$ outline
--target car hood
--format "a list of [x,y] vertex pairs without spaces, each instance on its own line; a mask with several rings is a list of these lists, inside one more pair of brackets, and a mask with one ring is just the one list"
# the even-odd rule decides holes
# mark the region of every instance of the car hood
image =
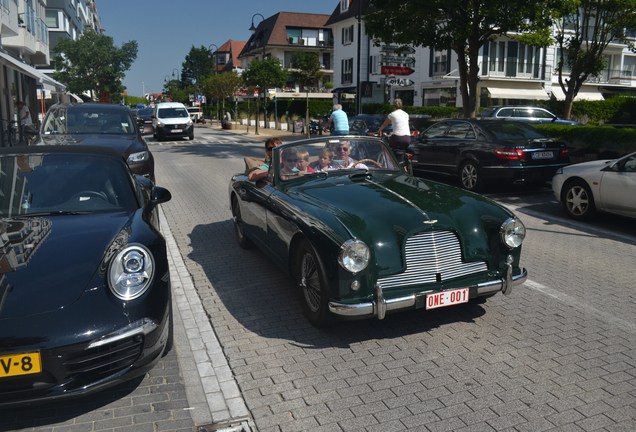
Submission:
[[341,241],[351,237],[356,237],[375,247],[376,253],[388,257],[401,256],[401,246],[405,237],[424,231],[449,230],[456,233],[461,241],[467,258],[484,258],[490,248],[488,244],[488,234],[498,233],[502,222],[512,216],[511,212],[485,197],[443,184],[402,175],[383,177],[379,176],[357,181],[328,179],[332,187],[326,187],[318,181],[312,182],[298,191],[298,196],[308,197],[306,207],[314,206],[316,218],[324,220],[333,215],[348,233],[349,237],[341,231]]
[[122,154],[127,155],[134,152],[144,150],[145,146],[135,134],[131,135],[103,134],[89,134],[59,135],[41,135],[41,144],[48,145],[80,145],[112,148],[116,151]]
[[0,270],[0,320],[7,318],[22,318],[67,307],[80,298],[87,289],[102,287],[106,283],[105,269],[99,269],[109,247],[115,240],[127,239],[130,232],[131,216],[128,212],[65,216],[0,219],[2,254]]
[[580,163],[569,165],[563,168],[564,172],[571,173],[596,172],[612,164],[615,160],[597,160],[593,161],[583,162]]

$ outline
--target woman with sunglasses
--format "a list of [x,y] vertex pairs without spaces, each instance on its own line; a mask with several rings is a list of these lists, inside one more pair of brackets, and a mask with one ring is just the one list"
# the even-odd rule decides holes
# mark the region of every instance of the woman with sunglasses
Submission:
[[272,153],[272,149],[283,143],[279,138],[273,137],[266,140],[265,145],[265,158],[263,164],[252,170],[248,174],[248,180],[253,181],[262,180],[267,178],[271,164]]

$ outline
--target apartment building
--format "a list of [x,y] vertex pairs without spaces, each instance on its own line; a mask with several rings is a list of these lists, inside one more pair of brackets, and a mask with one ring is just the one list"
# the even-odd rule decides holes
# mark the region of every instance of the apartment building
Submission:
[[47,5],[47,0],[0,0],[0,120],[0,140],[2,145],[7,144],[6,131],[8,121],[17,119],[15,103],[19,100],[24,101],[30,108],[31,112],[34,116],[34,120],[41,116],[45,106],[41,97],[41,88],[46,93],[62,94],[65,90],[64,85],[47,76],[35,67],[49,64],[50,59],[48,30],[45,23],[45,13]]
[[[339,99],[355,98],[359,85],[362,103],[388,101],[400,96],[406,105],[429,106],[461,106],[456,54],[449,50],[437,50],[426,47],[412,47],[408,54],[397,56],[391,51],[394,47],[376,43],[365,31],[364,14],[368,6],[368,0],[340,0],[326,24],[334,33],[334,98]],[[526,45],[510,37],[502,36],[481,47],[479,58],[479,86],[480,106],[489,106],[499,104],[519,104],[554,98],[561,101],[565,98],[559,85],[556,69],[558,57],[557,46],[540,48]],[[627,45],[620,43],[610,43],[605,52],[607,67],[598,77],[590,77],[580,91],[575,100],[600,100],[613,95],[636,95],[636,53],[632,52]]]
[[[261,59],[277,58],[285,69],[291,70],[291,63],[294,53],[301,51],[318,53],[323,75],[316,87],[309,94],[310,98],[332,98],[330,90],[324,87],[325,83],[333,81],[333,47],[334,41],[331,29],[325,25],[330,15],[287,12],[280,12],[270,17],[263,18],[256,27],[252,18],[252,34],[238,56],[243,69],[247,68],[250,62],[256,59]],[[275,94],[278,99],[289,98],[305,97],[306,93],[290,83],[286,88],[282,89]]]

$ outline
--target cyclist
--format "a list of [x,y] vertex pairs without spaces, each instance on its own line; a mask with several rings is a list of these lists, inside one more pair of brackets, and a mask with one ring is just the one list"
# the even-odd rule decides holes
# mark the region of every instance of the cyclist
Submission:
[[393,150],[406,150],[411,141],[411,136],[409,124],[409,114],[402,110],[403,104],[401,98],[396,98],[393,103],[394,110],[389,114],[378,130],[381,136],[383,131],[389,124],[392,124],[392,133],[389,139],[389,144]]

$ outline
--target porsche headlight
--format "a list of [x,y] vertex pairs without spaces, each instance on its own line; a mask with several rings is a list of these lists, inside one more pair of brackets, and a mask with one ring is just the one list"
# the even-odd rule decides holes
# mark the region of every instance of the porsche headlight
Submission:
[[141,245],[130,245],[118,252],[111,262],[109,269],[108,278],[109,286],[114,295],[118,298],[124,300],[131,300],[139,297],[147,290],[153,280],[154,270],[154,260],[152,255],[148,249]]
[[367,245],[362,240],[350,240],[345,241],[341,247],[338,259],[341,266],[350,272],[355,273],[362,271],[367,267],[370,257],[370,251]]
[[525,238],[526,232],[525,226],[523,224],[519,219],[513,218],[508,218],[502,225],[500,231],[501,238],[502,242],[506,244],[510,249],[513,249],[520,246]]

